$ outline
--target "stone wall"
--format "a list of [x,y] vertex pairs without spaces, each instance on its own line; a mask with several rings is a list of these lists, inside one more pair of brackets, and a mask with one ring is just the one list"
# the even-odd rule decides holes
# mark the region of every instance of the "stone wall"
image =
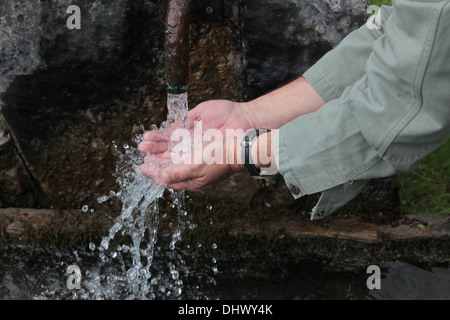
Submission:
[[25,207],[40,207],[42,203],[46,202],[45,197],[41,190],[38,182],[34,180],[16,149],[12,137],[6,124],[1,115],[0,116],[0,202],[0,207],[16,206]]
[[369,5],[368,1],[362,0],[314,0],[310,1],[298,0],[283,1],[264,0],[260,1],[243,1],[241,11],[242,37],[244,46],[246,65],[246,86],[249,98],[253,98],[265,92],[276,88],[299,76],[328,51],[337,45],[342,39],[346,35],[363,24],[366,18],[365,12]]
[[[0,200],[3,205],[16,206],[54,207],[63,209],[78,208],[85,204],[94,206],[97,197],[117,188],[113,174],[116,160],[113,155],[112,140],[119,145],[130,142],[135,135],[141,133],[140,124],[147,128],[164,120],[166,112],[163,72],[164,5],[158,0],[80,0],[28,1],[13,0],[0,3],[0,93],[1,113],[4,119],[4,143],[0,145],[0,158],[9,160],[0,163]],[[207,99],[247,100],[276,88],[298,76],[335,45],[347,34],[364,23],[369,2],[362,0],[288,0],[224,0],[220,17],[213,22],[198,20],[191,22],[191,62],[190,108]],[[212,202],[222,194],[234,201],[247,203],[261,186],[270,189],[269,193],[279,192],[282,200],[291,198],[280,180],[264,185],[245,176],[236,176],[206,193]],[[70,30],[66,27],[67,7],[76,3],[81,9],[81,30]]]

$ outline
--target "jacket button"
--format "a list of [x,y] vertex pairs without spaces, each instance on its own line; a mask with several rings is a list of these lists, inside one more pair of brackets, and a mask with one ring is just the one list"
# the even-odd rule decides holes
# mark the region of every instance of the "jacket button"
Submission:
[[295,195],[297,195],[301,192],[300,191],[299,187],[295,184],[290,184],[289,187],[290,192]]

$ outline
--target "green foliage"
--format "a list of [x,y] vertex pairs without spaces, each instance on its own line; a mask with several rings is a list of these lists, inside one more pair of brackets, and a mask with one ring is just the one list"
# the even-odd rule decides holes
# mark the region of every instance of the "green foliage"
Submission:
[[370,1],[371,5],[375,5],[379,6],[386,5],[390,6],[392,5],[392,1],[390,0],[372,0]]
[[397,178],[400,188],[400,198],[403,212],[411,214],[416,213],[450,213],[450,138],[443,145],[427,157],[423,159],[418,168],[414,172],[398,174]]

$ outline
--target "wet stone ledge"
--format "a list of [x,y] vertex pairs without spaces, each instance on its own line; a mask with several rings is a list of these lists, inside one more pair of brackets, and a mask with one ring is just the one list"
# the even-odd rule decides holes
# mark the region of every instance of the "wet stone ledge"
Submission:
[[[364,221],[356,217],[338,216],[322,221],[311,221],[283,216],[278,220],[261,221],[257,224],[249,216],[236,214],[232,220],[229,216],[215,216],[213,224],[209,223],[211,213],[204,209],[204,212],[198,211],[192,216],[192,222],[196,223],[196,228],[185,230],[182,234],[181,248],[190,246],[197,256],[207,259],[213,257],[223,262],[245,262],[249,270],[264,266],[290,262],[315,261],[330,269],[352,271],[372,265],[399,260],[417,265],[432,266],[450,263],[450,215],[407,215],[392,224],[383,224]],[[0,210],[0,225],[1,245],[28,244],[32,245],[49,244],[66,249],[77,247],[87,248],[90,242],[99,243],[113,222],[113,217],[106,218],[106,214],[85,213],[80,210],[66,211],[9,208]],[[161,219],[158,231],[158,246],[168,245],[170,238],[169,219]],[[217,248],[212,249],[213,244],[217,244]]]

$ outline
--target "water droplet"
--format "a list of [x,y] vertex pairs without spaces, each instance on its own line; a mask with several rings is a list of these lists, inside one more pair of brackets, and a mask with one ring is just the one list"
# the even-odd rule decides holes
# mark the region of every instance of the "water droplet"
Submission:
[[179,276],[179,274],[177,270],[173,270],[172,269],[171,274],[173,280],[177,280]]
[[190,230],[192,230],[196,228],[198,226],[195,224],[190,224],[189,227]]
[[110,199],[109,198],[109,197],[106,196],[102,196],[97,198],[97,202],[100,204],[105,202]]
[[101,242],[101,247],[106,250],[108,250],[109,245],[109,241],[107,239],[103,239]]

